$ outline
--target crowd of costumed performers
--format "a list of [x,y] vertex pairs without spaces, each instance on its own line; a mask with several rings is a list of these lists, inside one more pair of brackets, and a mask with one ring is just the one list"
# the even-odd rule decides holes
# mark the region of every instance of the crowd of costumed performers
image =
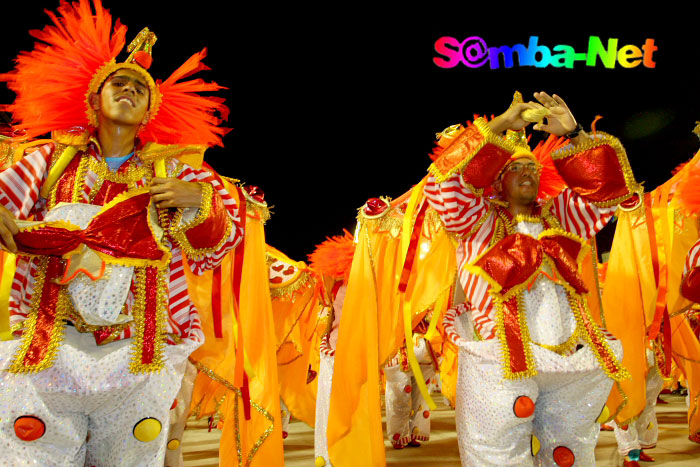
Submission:
[[[356,232],[326,238],[303,263],[266,244],[264,226],[270,215],[262,190],[217,173],[203,160],[207,147],[222,146],[228,107],[213,95],[223,87],[191,76],[205,70],[205,50],[193,55],[163,81],[149,74],[156,37],[147,27],[126,47],[127,29],[97,0],[62,1],[45,28],[29,32],[37,41],[32,51],[19,53],[14,69],[0,77],[16,95],[14,103],[0,107],[12,120],[0,126],[0,431],[3,464],[183,466],[182,437],[190,416],[221,430],[220,466],[282,466],[291,416],[315,428],[315,466],[386,465],[385,443],[395,449],[414,448],[429,440],[436,387],[454,410],[462,466],[593,465],[601,422],[614,430],[621,462],[628,467],[650,460],[659,435],[654,406],[663,387],[681,382],[687,389],[689,440],[700,443],[700,349],[698,315],[700,296],[700,152],[665,183],[647,194],[635,180],[623,146],[614,136],[580,126],[561,97],[538,91],[527,103],[518,91],[503,114],[449,127],[439,134],[427,176],[398,198],[372,198],[359,209]],[[618,220],[609,260],[599,268],[595,235],[614,218]],[[526,128],[532,125],[546,137],[532,148]],[[386,433],[382,428],[382,390],[386,408]]]
[[[600,310],[593,236],[612,218],[619,204],[630,210],[642,204],[641,188],[635,181],[623,148],[617,139],[601,132],[585,133],[560,97],[542,92],[534,95],[536,102],[524,102],[517,92],[509,109],[491,120],[479,118],[465,127],[456,124],[438,135],[438,144],[428,176],[397,200],[371,199],[360,211],[357,246],[344,303],[336,349],[333,384],[344,384],[343,390],[332,390],[327,437],[331,465],[385,465],[377,369],[394,362],[396,351],[405,343],[414,341],[413,331],[427,320],[426,338],[442,338],[440,372],[443,392],[454,394],[460,455],[463,465],[593,465],[600,421],[607,421],[606,399],[614,382],[630,377],[620,363],[623,344],[595,322]],[[414,345],[402,347],[414,378],[404,391],[419,391],[429,412],[434,408]],[[539,122],[533,127],[551,136],[531,150],[524,130],[532,122]],[[418,440],[387,430],[395,448]]]

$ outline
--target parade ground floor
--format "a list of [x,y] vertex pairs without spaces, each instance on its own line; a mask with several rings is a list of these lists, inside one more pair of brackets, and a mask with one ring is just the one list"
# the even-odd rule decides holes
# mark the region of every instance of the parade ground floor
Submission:
[[[688,440],[687,415],[684,396],[662,395],[662,399],[669,403],[664,405],[657,405],[657,414],[659,426],[659,438],[657,447],[647,452],[657,460],[653,463],[642,463],[643,466],[697,467],[700,463],[700,445]],[[436,399],[439,409],[433,412],[431,439],[418,448],[392,449],[389,441],[385,442],[388,466],[417,466],[421,467],[444,466],[460,466],[455,427],[454,410],[450,409],[443,397],[438,395]],[[183,438],[183,447],[185,466],[197,467],[218,466],[218,445],[220,432],[216,429],[209,432],[207,421],[190,419]],[[313,429],[300,421],[294,420],[290,424],[289,436],[285,441],[285,466],[290,467],[307,467],[314,466]],[[621,458],[617,455],[615,438],[613,432],[601,432],[596,451],[597,466],[602,467],[614,467],[622,464]]]

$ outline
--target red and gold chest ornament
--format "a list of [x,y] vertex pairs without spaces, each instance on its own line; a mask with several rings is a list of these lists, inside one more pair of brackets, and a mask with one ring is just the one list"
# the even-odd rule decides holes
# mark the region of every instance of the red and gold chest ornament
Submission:
[[[165,322],[168,311],[168,276],[171,253],[160,243],[156,217],[147,188],[128,191],[128,183],[106,183],[114,194],[84,229],[63,221],[33,223],[21,229],[16,239],[21,255],[35,257],[36,273],[29,313],[24,325],[21,344],[18,348],[9,371],[19,373],[40,371],[52,367],[62,340],[66,320],[73,321],[77,329],[93,332],[98,345],[113,341],[124,329],[124,325],[106,326],[87,326],[75,315],[65,283],[80,272],[99,279],[104,263],[134,266],[134,278],[131,288],[134,299],[129,312],[133,319],[129,325],[134,349],[129,369],[134,373],[158,371],[163,367],[163,348],[165,344]],[[80,168],[92,155],[84,153],[79,157],[75,157],[65,170],[52,191],[48,207],[53,208],[60,202],[77,203],[85,183],[84,174]],[[98,262],[84,261],[87,253],[93,255]]]
[[37,41],[33,51],[19,53],[14,70],[0,76],[17,95],[14,104],[0,106],[0,110],[11,111],[16,122],[14,129],[26,132],[26,137],[34,137],[48,133],[76,128],[87,131],[97,125],[97,116],[87,101],[90,95],[99,93],[102,85],[111,74],[120,69],[133,70],[142,76],[150,91],[149,108],[139,133],[141,143],[177,144],[213,146],[222,144],[221,138],[230,130],[218,125],[229,116],[222,99],[197,94],[225,89],[213,82],[206,82],[200,79],[184,80],[197,72],[208,69],[201,61],[206,55],[206,49],[193,55],[170,76],[162,82],[154,80],[147,71],[152,61],[152,49],[157,37],[146,28],[139,33],[126,50],[131,53],[123,63],[115,60],[124,48],[127,28],[117,20],[113,26],[110,11],[103,8],[100,0],[80,0],[72,3],[62,1],[56,13],[47,12],[52,22],[41,30],[33,30],[29,32]]
[[543,217],[533,216],[526,220],[541,222],[545,230],[536,238],[512,231],[514,220],[508,211],[500,207],[496,207],[498,217],[496,239],[500,238],[466,269],[487,281],[491,287],[489,291],[496,307],[497,334],[503,348],[503,368],[506,378],[532,377],[537,374],[528,330],[523,293],[530,290],[538,276],[544,275],[566,290],[571,310],[577,322],[577,327],[572,336],[564,343],[550,350],[568,354],[579,341],[587,342],[606,374],[617,381],[628,378],[628,373],[619,363],[609,346],[604,334],[592,319],[585,297],[588,292],[587,286],[580,275],[578,266],[587,252],[588,245],[583,239],[562,229],[550,212],[551,204],[547,203],[542,209]]

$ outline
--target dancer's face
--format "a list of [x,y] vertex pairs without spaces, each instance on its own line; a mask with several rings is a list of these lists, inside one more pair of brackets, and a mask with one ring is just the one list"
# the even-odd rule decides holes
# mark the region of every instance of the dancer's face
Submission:
[[509,164],[506,168],[500,180],[500,191],[505,201],[515,205],[527,206],[533,203],[537,196],[539,184],[539,173],[537,163],[528,158],[519,158]]
[[121,69],[112,74],[103,84],[99,97],[99,112],[102,117],[117,123],[128,125],[138,125],[142,123],[148,109],[150,96],[149,89],[143,77],[135,71],[128,69]]

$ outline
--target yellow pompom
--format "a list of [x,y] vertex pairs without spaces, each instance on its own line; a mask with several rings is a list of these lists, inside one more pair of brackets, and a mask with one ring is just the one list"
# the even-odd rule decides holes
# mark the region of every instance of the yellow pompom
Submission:
[[609,408],[605,405],[596,421],[596,423],[605,423],[609,420],[610,416],[610,412]]
[[168,442],[167,447],[170,450],[175,450],[179,448],[180,446],[180,441],[176,439],[173,439]]
[[142,442],[148,442],[152,441],[157,438],[163,428],[161,422],[154,418],[145,418],[136,424],[133,429],[133,436],[138,440]]
[[538,439],[535,435],[531,435],[531,452],[533,457],[536,456],[539,451],[541,447],[540,441]]
[[324,457],[320,456],[318,456],[315,460],[315,467],[324,467],[326,464]]

